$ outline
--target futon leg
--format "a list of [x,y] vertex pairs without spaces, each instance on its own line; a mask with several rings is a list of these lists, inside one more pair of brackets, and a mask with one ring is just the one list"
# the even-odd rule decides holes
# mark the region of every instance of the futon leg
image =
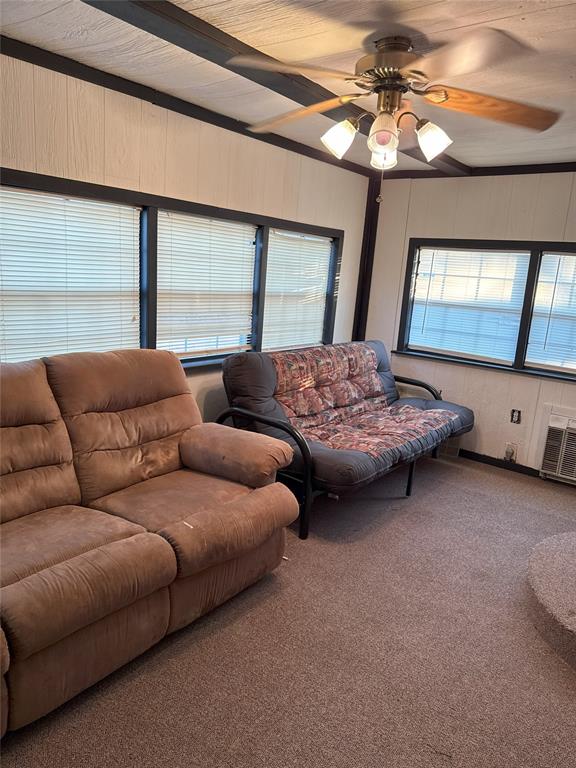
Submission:
[[439,450],[438,446],[434,448],[431,455],[432,455],[432,458],[437,459],[439,455]]
[[415,466],[415,460],[409,464],[407,483],[406,488],[406,495],[407,497],[411,496],[413,479]]
[[313,496],[312,483],[304,480],[303,497],[300,504],[299,529],[299,539],[305,539],[308,537],[309,529],[309,522]]

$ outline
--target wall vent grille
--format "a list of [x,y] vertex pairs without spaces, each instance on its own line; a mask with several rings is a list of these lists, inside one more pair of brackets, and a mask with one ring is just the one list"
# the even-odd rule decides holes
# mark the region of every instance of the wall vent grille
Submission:
[[547,431],[540,474],[544,477],[552,478],[566,482],[576,484],[576,425],[575,420],[553,414],[550,420]]
[[565,433],[564,442],[564,447],[562,459],[560,463],[560,475],[576,480],[576,429],[567,429]]

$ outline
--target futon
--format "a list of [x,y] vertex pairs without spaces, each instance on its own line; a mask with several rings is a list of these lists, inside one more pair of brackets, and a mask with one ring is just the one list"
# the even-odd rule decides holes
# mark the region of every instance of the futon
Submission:
[[[231,409],[221,418],[234,417],[237,424],[287,441],[299,448],[289,471],[297,475],[311,474],[313,489],[338,494],[362,487],[400,465],[412,465],[417,458],[433,451],[445,440],[472,430],[475,414],[466,407],[442,400],[435,388],[425,383],[393,375],[385,347],[380,340],[329,345],[269,353],[243,352],[230,357],[224,362],[223,379]],[[400,397],[397,381],[426,388],[434,398]],[[306,536],[310,497],[309,488],[301,512],[301,534]]]

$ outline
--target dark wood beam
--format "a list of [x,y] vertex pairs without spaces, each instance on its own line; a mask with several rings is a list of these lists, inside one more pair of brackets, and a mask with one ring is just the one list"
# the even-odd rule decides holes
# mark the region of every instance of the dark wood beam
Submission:
[[[300,75],[236,68],[228,62],[236,55],[261,55],[262,52],[165,0],[81,0],[87,4],[217,65],[256,83],[305,107],[332,98],[337,95],[317,83]],[[448,176],[470,175],[470,168],[445,154],[428,163],[419,150],[401,150],[402,154],[413,157]],[[329,111],[330,119],[341,120],[362,115],[363,110],[352,104]],[[368,136],[370,124],[363,120],[358,128],[361,133]]]
[[97,69],[63,56],[2,35],[0,35],[0,52],[4,55],[20,60],[122,93],[157,105],[166,109],[246,136],[252,139],[276,146],[359,174],[368,177],[376,176],[376,172],[368,168],[344,159],[340,161],[329,153],[273,133],[265,134],[251,134],[246,123],[170,95],[139,83]]
[[[262,55],[260,51],[246,44],[179,7],[163,0],[82,0],[87,4],[202,58],[286,97],[299,104],[306,106],[332,98],[337,95],[311,80],[299,75],[236,68],[228,62],[235,55]],[[330,117],[339,120],[358,116],[364,111],[351,104],[330,111]],[[367,134],[370,127],[365,122],[360,124],[360,131]]]
[[[274,134],[252,134],[248,132],[246,123],[178,98],[144,85],[81,63],[69,58],[0,34],[0,54],[20,60],[153,103],[164,108],[247,136],[255,140],[260,141],[372,178],[380,178],[380,173],[347,160],[338,160],[328,153],[305,144]],[[458,175],[487,176],[576,172],[576,161],[554,163],[482,167],[469,167],[470,174],[461,173]],[[448,172],[444,165],[435,170],[424,170],[386,171],[383,180],[401,179],[437,178],[455,175],[454,171]],[[425,162],[417,148],[403,152],[420,161]],[[449,157],[448,162],[459,163]]]
[[[470,167],[470,172],[469,176],[475,177],[494,176],[502,176],[535,174],[568,173],[576,172],[576,161],[574,162],[566,162],[537,164],[481,167]],[[392,170],[385,173],[384,180],[405,179],[436,178],[446,178],[448,174],[439,170],[432,171],[420,170],[403,170],[396,171]]]
[[426,161],[420,149],[415,147],[413,148],[402,150],[403,154],[407,156],[431,166],[442,175],[449,176],[468,176],[472,175],[472,169],[468,166],[455,159],[450,156],[443,153],[430,161]]
[[504,166],[478,167],[472,168],[472,176],[478,176],[517,175],[530,174],[553,173],[572,172],[576,172],[576,161],[572,162],[565,162],[538,164],[531,164]]
[[360,259],[352,337],[353,340],[361,340],[365,339],[373,269],[380,202],[379,198],[381,182],[379,177],[371,177],[368,186],[364,224],[363,236]]

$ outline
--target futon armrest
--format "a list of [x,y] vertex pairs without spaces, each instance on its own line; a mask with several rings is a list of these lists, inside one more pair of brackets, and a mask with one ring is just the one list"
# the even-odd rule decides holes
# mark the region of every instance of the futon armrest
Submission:
[[398,375],[395,375],[394,378],[396,382],[406,384],[410,386],[417,387],[424,389],[430,393],[436,401],[442,399],[442,395],[441,391],[437,389],[432,385],[423,381]]
[[264,435],[237,429],[214,423],[204,423],[190,428],[183,435],[180,442],[180,453],[183,464],[193,470],[222,477],[255,488],[274,482],[277,471],[289,465],[293,458],[293,451],[290,445],[284,441]]

